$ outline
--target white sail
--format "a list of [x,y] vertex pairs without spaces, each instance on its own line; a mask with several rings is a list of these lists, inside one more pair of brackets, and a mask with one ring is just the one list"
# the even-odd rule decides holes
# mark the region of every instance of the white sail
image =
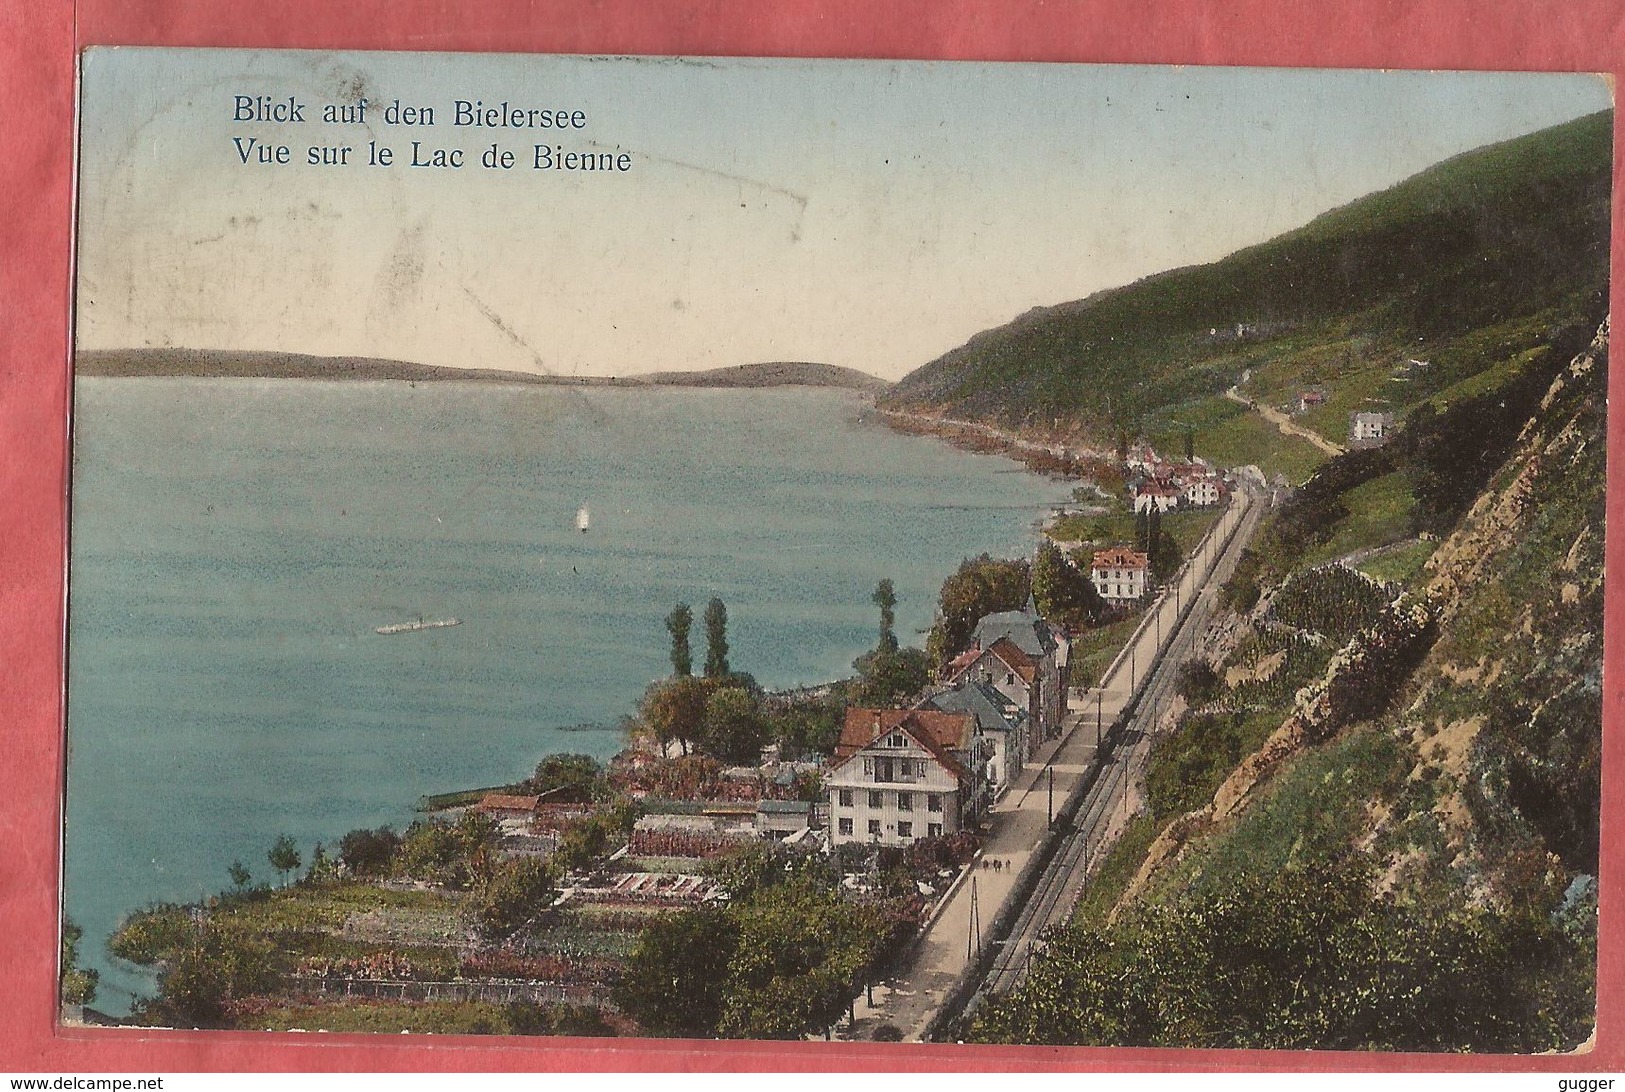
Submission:
[[584,533],[589,529],[590,523],[590,511],[584,504],[578,511],[576,518],[576,523],[579,530]]

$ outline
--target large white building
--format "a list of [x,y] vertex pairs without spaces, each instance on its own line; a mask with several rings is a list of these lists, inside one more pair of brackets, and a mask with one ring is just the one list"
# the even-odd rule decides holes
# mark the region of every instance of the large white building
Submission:
[[1107,602],[1120,604],[1139,601],[1146,593],[1149,562],[1146,554],[1122,546],[1094,552],[1091,568],[1091,579],[1097,591]]
[[915,710],[850,708],[826,779],[832,842],[837,845],[852,842],[899,846],[923,838],[951,835],[975,823],[987,804],[984,761],[973,715],[920,708]]

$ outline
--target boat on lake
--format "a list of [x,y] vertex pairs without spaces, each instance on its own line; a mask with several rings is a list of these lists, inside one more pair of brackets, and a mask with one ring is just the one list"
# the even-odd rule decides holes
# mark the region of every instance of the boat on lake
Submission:
[[377,626],[374,632],[384,635],[456,626],[461,624],[461,620],[455,617],[447,619],[433,620],[426,620],[421,618],[414,621]]
[[590,513],[588,507],[584,505],[579,508],[576,518],[576,523],[578,530],[584,533],[588,531],[590,524]]

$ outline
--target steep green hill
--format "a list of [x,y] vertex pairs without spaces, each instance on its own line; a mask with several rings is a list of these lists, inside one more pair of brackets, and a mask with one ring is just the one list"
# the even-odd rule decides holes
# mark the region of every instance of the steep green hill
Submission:
[[[1276,403],[1304,383],[1333,387],[1323,434],[1338,441],[1349,410],[1372,404],[1401,411],[1504,359],[1479,351],[1451,365],[1450,354],[1464,339],[1478,338],[1498,347],[1542,336],[1553,327],[1577,323],[1607,278],[1613,113],[1604,112],[1450,159],[1398,185],[1325,214],[1304,227],[1211,264],[1171,271],[1079,301],[1033,310],[970,341],[902,379],[882,404],[1108,439],[1121,427],[1152,435],[1225,414],[1212,401],[1250,368],[1253,394]],[[1426,360],[1432,370],[1396,375],[1411,357]]]
[[[1153,748],[1146,786],[1148,813],[1100,866],[1071,924],[1057,931],[1021,986],[985,1007],[962,1032],[984,1041],[1169,1046],[1532,1052],[1575,1049],[1594,1029],[1600,829],[1608,326],[1570,359],[1546,359],[1518,378],[1433,416],[1417,414],[1391,446],[1338,456],[1271,518],[1252,569],[1231,583],[1234,639],[1216,666],[1217,681]],[[1414,515],[1442,529],[1403,586],[1311,560],[1317,547],[1376,515],[1355,496],[1400,474],[1415,482]],[[1427,482],[1441,475],[1454,484],[1441,495]]]

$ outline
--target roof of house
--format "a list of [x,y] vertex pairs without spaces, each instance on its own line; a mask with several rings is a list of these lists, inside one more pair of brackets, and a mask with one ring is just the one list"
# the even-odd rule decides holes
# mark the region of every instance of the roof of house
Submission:
[[808,802],[799,800],[759,800],[757,804],[757,811],[763,813],[796,814],[807,814],[812,807]]
[[974,656],[968,653],[955,660],[951,670],[948,676],[951,683],[963,678],[970,669],[985,656],[992,656],[1004,664],[1030,686],[1037,675],[1037,661],[1008,637],[1001,637],[986,649],[975,650]]
[[968,772],[953,751],[971,749],[975,731],[975,720],[969,713],[955,713],[930,710],[882,709],[854,707],[848,709],[836,750],[832,769],[837,769],[880,737],[900,729],[931,754],[938,762],[957,776],[965,776]]
[[1007,638],[1031,658],[1037,659],[1056,651],[1057,643],[1049,625],[1039,616],[1031,594],[1022,610],[999,612],[985,616],[978,623],[973,633],[976,646],[988,650],[1001,638]]
[[1148,568],[1148,558],[1146,554],[1123,547],[1113,547],[1093,553],[1092,568],[1096,569],[1111,568],[1142,569]]
[[981,732],[1008,731],[1016,727],[1025,716],[1025,711],[1008,701],[1003,694],[987,684],[975,679],[959,679],[951,686],[927,697],[922,704],[941,711],[971,713]]
[[534,812],[539,801],[539,795],[523,796],[494,793],[487,793],[474,808],[479,811],[512,810]]

